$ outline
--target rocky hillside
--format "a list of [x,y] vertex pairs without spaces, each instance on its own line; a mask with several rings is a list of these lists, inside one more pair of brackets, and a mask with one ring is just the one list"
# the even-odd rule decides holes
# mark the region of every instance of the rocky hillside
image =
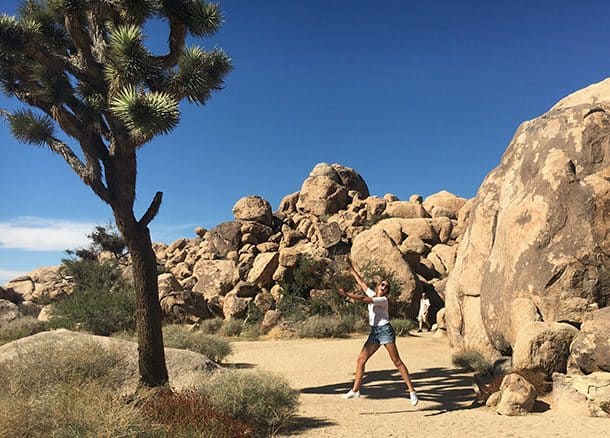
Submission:
[[[321,163],[315,166],[299,191],[284,197],[275,213],[267,201],[258,196],[247,196],[237,201],[233,208],[234,220],[220,224],[209,231],[199,227],[195,231],[197,237],[179,239],[169,245],[158,243],[154,245],[159,267],[160,299],[164,313],[190,321],[217,316],[228,318],[243,318],[251,301],[263,312],[274,309],[283,292],[281,284],[290,280],[299,256],[306,255],[330,265],[341,263],[350,252],[354,262],[361,267],[371,263],[394,273],[402,288],[396,296],[398,303],[397,312],[414,317],[420,294],[425,289],[436,293],[441,308],[446,278],[454,266],[458,243],[465,228],[468,206],[467,200],[444,191],[424,199],[415,194],[406,202],[389,193],[383,197],[370,196],[366,181],[355,171],[342,165]],[[4,306],[12,309],[13,315],[21,313],[34,314],[58,296],[70,293],[70,279],[63,276],[60,267],[40,269],[7,283],[0,291]],[[124,268],[129,273],[128,259]]]

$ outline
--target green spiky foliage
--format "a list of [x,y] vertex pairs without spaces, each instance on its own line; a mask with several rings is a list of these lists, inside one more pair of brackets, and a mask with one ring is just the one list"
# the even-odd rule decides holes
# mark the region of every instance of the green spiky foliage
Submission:
[[[200,105],[205,104],[214,92],[221,89],[225,78],[232,67],[230,58],[222,51],[185,46],[186,36],[209,37],[220,29],[223,19],[219,6],[203,0],[24,0],[16,17],[0,14],[0,86],[5,94],[22,102],[27,107],[12,113],[0,108],[0,116],[6,119],[15,138],[22,142],[46,147],[63,158],[76,174],[113,210],[117,227],[126,243],[133,262],[134,286],[136,293],[141,383],[150,386],[165,384],[167,380],[160,323],[161,313],[157,295],[156,264],[148,227],[160,208],[162,193],[157,192],[147,211],[138,219],[133,211],[136,192],[137,152],[155,137],[170,133],[180,121],[179,103],[184,100]],[[149,19],[161,20],[167,24],[168,46],[164,53],[153,53],[147,46],[144,30]]]

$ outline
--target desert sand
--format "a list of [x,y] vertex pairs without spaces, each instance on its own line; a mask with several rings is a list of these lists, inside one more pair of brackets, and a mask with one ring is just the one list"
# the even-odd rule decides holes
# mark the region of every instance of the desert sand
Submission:
[[234,343],[234,352],[229,361],[236,367],[263,369],[281,374],[287,378],[293,386],[302,392],[295,425],[280,436],[321,437],[604,437],[610,436],[610,421],[606,419],[561,416],[553,412],[550,396],[536,403],[535,412],[523,417],[506,417],[498,415],[492,409],[473,405],[474,393],[471,386],[472,374],[458,371],[451,364],[452,351],[445,338],[433,338],[430,333],[415,333],[411,336],[398,338],[397,344],[402,357],[409,369],[421,401],[415,408],[410,405],[404,385],[384,349],[380,349],[369,361],[360,399],[344,400],[339,397],[351,387],[356,356],[366,336],[362,335],[346,339],[263,341]]

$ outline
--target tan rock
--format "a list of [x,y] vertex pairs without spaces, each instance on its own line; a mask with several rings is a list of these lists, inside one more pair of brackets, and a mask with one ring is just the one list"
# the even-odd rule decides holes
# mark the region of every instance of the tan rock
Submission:
[[247,280],[249,282],[257,284],[260,286],[264,286],[268,284],[272,281],[274,273],[278,266],[279,258],[279,254],[276,252],[271,252],[267,253],[262,253],[257,256],[254,262],[253,266],[248,275]]
[[326,176],[310,176],[304,182],[301,188],[297,205],[298,210],[319,216],[330,215],[344,208],[348,205],[348,193],[347,189]]
[[233,215],[237,221],[249,221],[256,222],[267,225],[272,225],[272,211],[269,202],[259,196],[246,196],[237,201],[233,208]]
[[535,388],[526,380],[521,376],[517,374],[510,374],[505,376],[500,387],[501,395],[496,407],[496,412],[502,415],[513,416],[524,415],[532,411],[537,394]]
[[416,298],[421,291],[421,284],[416,278],[410,266],[404,259],[398,247],[383,229],[379,226],[385,221],[382,221],[371,229],[361,233],[354,239],[351,251],[351,256],[352,260],[358,267],[362,268],[368,264],[372,264],[382,268],[389,272],[393,272],[394,276],[401,285],[401,291],[394,291],[395,295],[392,296],[399,304],[403,311],[412,316],[416,316],[417,311],[416,306]]
[[248,304],[251,300],[251,298],[244,298],[238,297],[236,292],[232,291],[224,296],[223,308],[223,312],[225,319],[229,319],[242,318],[246,315]]
[[291,194],[284,197],[281,201],[278,209],[278,213],[284,216],[291,215],[297,212],[296,204],[297,204],[299,196],[299,191]]
[[610,417],[607,406],[610,402],[610,373],[606,372],[595,372],[586,376],[569,376],[558,373],[553,374],[552,406],[554,411],[559,415],[564,416],[577,416]]
[[543,372],[549,377],[555,372],[565,372],[569,351],[570,345],[578,330],[571,325],[563,323],[541,322],[531,322],[525,326],[518,332],[513,351],[513,365],[515,369],[534,370]]
[[201,260],[195,265],[193,275],[197,277],[198,281],[193,290],[202,294],[208,299],[214,296],[223,295],[230,291],[239,280],[239,272],[234,262],[229,260]]
[[6,283],[6,288],[12,292],[19,295],[23,297],[22,299],[26,300],[30,300],[32,297],[35,289],[35,285],[33,281],[30,276],[21,276]]
[[599,371],[603,371],[610,372],[610,307],[607,307],[588,313],[585,317],[579,333],[575,337],[570,347],[570,356],[569,361],[573,368],[587,374]]
[[176,278],[172,273],[165,273],[157,276],[158,289],[159,299],[161,299],[172,292],[180,291],[182,288],[180,284]]
[[282,314],[279,310],[268,310],[265,314],[261,327],[263,331],[267,331],[276,326],[279,322],[281,320]]
[[480,295],[485,329],[497,350],[508,351],[513,347],[509,339],[512,328],[510,307],[516,297],[527,297],[533,302],[545,322],[564,321],[579,325],[587,309],[605,306],[608,301],[607,286],[610,282],[610,272],[600,260],[607,260],[610,249],[610,220],[610,205],[608,201],[610,194],[610,142],[606,141],[610,121],[610,95],[608,82],[604,81],[580,91],[558,103],[553,109],[540,117],[523,123],[516,132],[499,166],[489,173],[478,192],[469,215],[470,219],[459,249],[455,268],[451,274],[447,292],[459,296],[450,302],[458,303],[464,294]]
[[417,203],[413,203],[408,201],[395,201],[387,203],[384,213],[390,217],[403,218],[421,218],[425,217],[425,212],[421,204]]
[[15,320],[21,316],[18,305],[8,300],[0,299],[0,328],[5,324],[14,320]]
[[[427,212],[429,212],[433,217],[444,216],[457,220],[459,211],[467,201],[467,199],[459,197],[449,192],[443,190],[427,197],[423,202],[423,206]],[[433,209],[437,209],[437,215],[433,214]],[[438,214],[441,212],[446,214]]]
[[263,291],[259,293],[254,297],[254,303],[257,308],[262,311],[265,312],[269,311],[272,307],[274,302],[272,295],[267,291]]

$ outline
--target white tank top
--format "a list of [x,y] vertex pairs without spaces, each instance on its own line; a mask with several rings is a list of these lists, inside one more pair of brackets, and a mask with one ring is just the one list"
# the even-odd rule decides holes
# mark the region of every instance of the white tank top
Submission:
[[368,304],[369,324],[371,326],[383,326],[389,323],[388,301],[386,297],[377,297],[374,291],[370,288],[365,292],[368,297],[373,298],[373,303]]

